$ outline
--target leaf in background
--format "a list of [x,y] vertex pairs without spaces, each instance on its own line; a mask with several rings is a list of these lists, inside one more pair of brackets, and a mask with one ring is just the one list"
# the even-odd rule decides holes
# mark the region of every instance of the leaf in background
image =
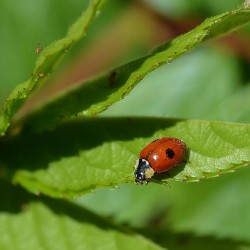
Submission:
[[41,133],[31,133],[25,130],[20,135],[1,142],[0,159],[0,164],[7,169],[11,170],[13,181],[36,193],[42,192],[51,196],[62,197],[73,197],[87,192],[97,187],[113,187],[118,184],[129,182],[133,182],[133,167],[141,149],[150,142],[160,137],[169,136],[179,138],[185,141],[189,149],[187,156],[187,163],[169,171],[173,179],[179,181],[198,181],[204,178],[214,177],[231,171],[236,168],[246,166],[250,161],[250,126],[243,124],[235,124],[219,122],[193,121],[180,121],[176,120],[143,118],[139,119],[113,118],[97,118],[65,123],[54,130]]
[[[250,100],[246,91],[240,90],[245,83],[242,79],[241,73],[242,73],[239,63],[239,59],[235,55],[229,54],[221,48],[214,49],[212,46],[204,46],[196,50],[188,53],[169,65],[165,65],[156,70],[149,75],[123,100],[116,103],[101,115],[116,116],[122,114],[126,116],[142,116],[165,117],[195,119],[220,120],[224,118],[225,121],[244,122],[238,118],[247,114],[247,109],[250,109]],[[234,100],[234,103],[229,103],[228,99],[237,94],[238,98]],[[240,100],[241,93],[244,97]]]
[[250,86],[244,86],[244,87],[240,89],[231,95],[220,104],[215,111],[214,115],[220,116],[223,119],[232,121],[250,123],[250,115],[249,117],[250,111]]
[[137,249],[163,249],[145,238],[125,228],[119,227],[87,210],[69,202],[50,199],[42,197],[38,198],[31,195],[16,187],[14,188],[1,180],[0,183],[0,192],[6,194],[1,198],[0,209],[0,243],[1,249],[8,250],[18,250],[49,249],[53,250],[86,249],[116,249],[132,249],[135,245]]
[[[43,50],[37,60],[35,67],[33,71],[33,76],[29,80],[24,83],[17,86],[6,101],[4,106],[3,113],[4,118],[1,119],[9,122],[10,120],[23,104],[32,91],[43,84],[48,75],[51,74],[54,68],[60,61],[68,50],[79,40],[86,35],[86,31],[91,23],[100,12],[106,0],[92,0],[89,5],[86,11],[82,15],[70,28],[67,35],[63,38],[53,43]],[[3,134],[7,128],[5,121],[4,123],[0,123],[0,133]]]
[[[193,184],[187,186],[183,189],[179,190],[179,197],[173,197],[169,198],[173,201],[174,206],[165,222],[165,226],[169,226],[169,221],[173,221],[172,228],[173,229],[178,232],[191,232],[203,236],[214,236],[220,238],[226,238],[238,241],[250,241],[249,227],[250,223],[249,211],[250,207],[249,193],[245,190],[249,190],[250,186],[249,180],[250,174],[249,168],[238,170],[235,174],[223,176],[221,179],[215,179],[212,181],[199,183],[199,187]],[[185,207],[185,214],[183,211],[183,207]],[[185,197],[190,197],[187,199],[183,198]]]
[[[249,193],[245,191],[250,189],[250,168],[241,168],[233,174],[224,175],[219,178],[215,178],[197,183],[191,183],[185,184],[176,182],[171,184],[171,188],[166,188],[159,185],[151,184],[145,187],[134,185],[121,185],[120,189],[113,191],[106,189],[99,189],[92,193],[80,197],[76,202],[102,216],[111,217],[118,223],[122,223],[134,228],[143,228],[149,231],[149,235],[155,242],[159,242],[166,240],[167,245],[170,249],[169,242],[172,238],[172,233],[175,237],[182,239],[187,239],[185,248],[193,241],[204,241],[208,237],[216,241],[219,239],[231,240],[232,243],[241,245],[242,242],[250,242],[250,236],[249,231],[250,219],[249,215],[250,207]],[[161,237],[168,234],[168,238]],[[154,229],[151,225],[155,225]]]
[[229,12],[210,18],[205,21],[195,29],[167,43],[160,47],[150,55],[120,67],[99,77],[83,82],[81,86],[67,92],[52,100],[35,112],[27,122],[35,129],[40,130],[52,127],[62,119],[78,113],[78,115],[93,116],[107,109],[109,106],[125,97],[136,85],[140,81],[149,73],[164,64],[169,63],[181,55],[189,51],[198,45],[207,40],[218,37],[239,27],[244,24],[248,23],[250,19],[249,5],[245,5],[236,10]]
[[187,52],[201,43],[207,40],[218,37],[226,33],[238,28],[242,25],[248,23],[250,20],[250,4],[233,11],[229,12],[207,19],[200,25],[191,31],[159,47],[157,50],[147,57],[140,59],[122,67],[117,73],[118,74],[117,78],[119,79],[119,74],[121,70],[122,83],[125,77],[126,81],[121,88],[115,93],[108,96],[107,100],[100,103],[98,103],[83,111],[82,114],[87,115],[94,115],[105,110],[109,106],[122,98],[130,92],[137,83],[149,73],[164,64],[169,63],[181,55]]

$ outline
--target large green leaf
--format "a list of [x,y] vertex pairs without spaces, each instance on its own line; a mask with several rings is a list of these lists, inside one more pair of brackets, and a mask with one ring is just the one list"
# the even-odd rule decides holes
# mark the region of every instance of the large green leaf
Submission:
[[45,104],[35,111],[29,122],[34,129],[42,129],[51,127],[62,119],[78,113],[78,115],[91,116],[98,114],[108,108],[109,106],[125,97],[147,74],[164,64],[169,63],[183,54],[207,40],[218,37],[238,28],[242,25],[248,23],[250,19],[250,5],[245,5],[234,11],[228,12],[208,19],[196,28],[191,31],[172,40],[161,46],[148,56],[137,60],[120,67],[110,72],[104,73],[103,75],[84,82],[76,88],[69,90]]
[[86,11],[82,15],[70,28],[67,35],[63,38],[53,43],[43,50],[37,60],[35,67],[33,71],[32,76],[29,80],[24,83],[17,86],[6,101],[4,107],[3,111],[4,121],[0,123],[0,134],[3,134],[6,130],[8,126],[8,123],[13,116],[20,108],[26,100],[33,90],[45,83],[45,81],[52,72],[54,68],[62,59],[65,55],[68,50],[80,39],[86,35],[86,31],[91,23],[100,12],[106,0],[91,0],[89,5]]
[[[250,235],[248,231],[250,224],[250,219],[249,215],[250,203],[248,192],[245,190],[249,190],[250,186],[249,180],[250,174],[249,168],[245,168],[232,175],[223,176],[222,178],[213,180],[213,181],[199,183],[199,187],[196,185],[188,185],[185,190],[180,187],[176,189],[180,197],[173,197],[175,194],[171,194],[171,199],[174,204],[174,208],[171,212],[171,218],[166,218],[165,226],[169,227],[169,220],[173,221],[172,227],[179,232],[192,232],[199,235],[214,236],[221,238],[229,238],[238,241],[246,241],[250,243]],[[185,207],[185,213],[183,213],[183,207]],[[189,199],[185,199],[184,197],[189,197]]]
[[[243,124],[235,124],[219,122],[197,121],[180,121],[176,120],[143,118],[139,119],[125,118],[98,118],[94,119],[80,120],[63,124],[53,131],[38,133],[32,133],[26,130],[18,136],[1,141],[0,165],[5,168],[12,177],[14,182],[22,185],[33,192],[37,193],[41,192],[55,197],[70,197],[82,194],[98,187],[112,187],[118,184],[129,182],[133,182],[133,167],[141,149],[150,142],[159,137],[168,136],[179,138],[185,141],[189,149],[186,158],[187,162],[169,172],[173,180],[182,181],[198,181],[202,179],[217,176],[223,173],[230,172],[238,167],[246,166],[250,161],[250,126]],[[164,174],[163,179],[168,178]]]
[[105,249],[109,250],[116,249],[133,249],[134,245],[138,249],[162,249],[161,247],[134,232],[121,227],[117,226],[106,220],[85,209],[68,202],[40,197],[38,198],[28,194],[19,188],[14,188],[0,180],[0,192],[6,194],[1,197],[0,210],[0,248],[6,250],[31,250],[40,249],[47,250],[94,249]]

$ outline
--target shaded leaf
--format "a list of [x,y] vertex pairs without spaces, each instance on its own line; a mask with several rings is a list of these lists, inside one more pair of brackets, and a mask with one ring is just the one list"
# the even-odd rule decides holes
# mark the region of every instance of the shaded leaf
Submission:
[[160,231],[156,232],[154,227],[151,237],[159,239],[155,241],[159,243],[165,238],[159,235],[164,234],[170,236],[164,239],[168,242],[167,246],[171,249],[169,241],[172,241],[171,232],[175,232],[174,237],[180,238],[185,237],[187,245],[191,244],[192,235],[186,236],[181,234],[194,234],[197,241],[202,241],[204,237],[216,238],[231,240],[233,244],[240,244],[240,242],[250,242],[250,236],[248,231],[250,223],[249,211],[250,209],[250,203],[249,194],[245,191],[250,189],[250,167],[240,169],[233,174],[224,175],[219,178],[215,178],[197,183],[190,183],[186,184],[175,182],[171,182],[171,188],[167,188],[156,184],[151,184],[146,187],[134,185],[121,185],[119,190],[111,191],[108,189],[99,189],[94,192],[80,197],[77,202],[100,215],[113,218],[116,222],[123,223],[132,227],[148,229],[151,232],[153,224]]
[[[165,227],[169,225],[169,220],[174,222],[171,227],[177,232],[191,232],[199,235],[214,236],[220,238],[224,238],[233,239],[237,241],[243,241],[250,242],[250,237],[248,230],[250,223],[250,219],[249,214],[250,204],[248,192],[245,191],[250,189],[249,177],[250,179],[250,168],[245,168],[232,175],[226,175],[219,179],[215,179],[211,181],[199,183],[199,188],[196,184],[187,185],[184,190],[180,185],[177,189],[179,196],[177,197],[172,193],[170,198],[174,205],[169,218],[166,219]],[[183,213],[183,207],[185,207],[185,213]],[[183,198],[185,197],[190,197],[187,199]]]
[[[181,121],[175,120],[142,118],[138,119],[114,118],[97,118],[65,123],[54,130],[41,133],[32,133],[25,131],[18,136],[1,141],[0,164],[8,168],[13,176],[13,181],[22,185],[33,192],[42,192],[52,196],[61,197],[71,197],[85,193],[96,187],[112,187],[118,184],[129,182],[133,182],[133,167],[141,149],[150,142],[160,137],[169,136],[179,138],[185,141],[189,149],[186,158],[187,162],[172,170],[169,173],[173,180],[182,181],[198,181],[202,179],[217,176],[223,173],[229,172],[238,167],[246,166],[250,161],[250,126],[243,124],[235,124],[219,122],[195,121]],[[168,177],[164,175],[160,177],[165,179]]]
[[163,246],[167,245],[166,246],[170,249],[187,250],[200,250],[198,249],[208,250],[212,249],[217,250],[225,249],[230,250],[246,250],[250,247],[249,243],[243,241],[239,241],[230,239],[225,239],[216,237],[208,236],[200,236],[195,234],[189,233],[178,233],[167,230],[150,230],[147,232],[147,236],[154,240]]
[[[250,219],[249,215],[250,205],[249,193],[245,191],[250,189],[250,167],[242,168],[232,174],[223,175],[219,178],[215,178],[197,183],[191,183],[185,184],[177,182],[171,182],[171,188],[166,188],[162,186],[154,184],[150,184],[145,187],[134,185],[121,185],[119,190],[111,191],[108,189],[99,189],[94,192],[80,197],[77,202],[100,215],[113,218],[116,222],[123,223],[132,227],[148,229],[152,238],[156,237],[159,240],[153,239],[159,243],[165,239],[168,247],[171,249],[169,241],[172,241],[171,232],[175,232],[174,237],[186,239],[187,246],[192,243],[192,233],[195,241],[203,241],[205,237],[211,237],[211,242],[213,239],[230,239],[232,244],[240,245],[240,242],[250,242],[250,235],[249,233]],[[154,228],[152,233],[152,225],[159,229],[158,233]],[[161,237],[164,234],[169,236],[167,238]],[[190,234],[186,236],[181,234]],[[138,203],[138,196],[140,198]]]
[[138,249],[162,249],[162,248],[143,237],[125,228],[119,227],[87,210],[69,202],[45,198],[41,197],[39,198],[28,194],[19,188],[14,188],[0,180],[0,191],[5,194],[2,198],[0,206],[0,243],[1,249],[10,250],[45,249],[50,250],[87,249],[122,249],[130,249],[136,245]]

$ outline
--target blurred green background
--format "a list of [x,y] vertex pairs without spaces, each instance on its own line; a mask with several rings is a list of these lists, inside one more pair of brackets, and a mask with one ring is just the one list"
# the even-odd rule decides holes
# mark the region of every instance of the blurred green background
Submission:
[[[239,246],[243,247],[249,245],[250,239],[250,201],[248,191],[250,187],[250,168],[245,168],[219,178],[206,180],[201,183],[171,183],[171,188],[153,184],[147,186],[123,185],[117,189],[99,189],[93,194],[86,195],[80,198],[76,202],[83,205],[100,214],[111,217],[120,223],[127,224],[140,230],[151,238],[168,245],[173,241],[179,242],[179,247],[195,249],[195,242],[201,239],[208,249],[215,244],[219,250],[220,243],[228,249],[235,249]],[[121,115],[175,117],[191,119],[199,119],[218,120],[249,123],[250,119],[249,49],[241,51],[224,43],[209,42],[200,46],[172,63],[161,67],[150,74],[123,100],[117,103],[101,115]],[[0,30],[1,34],[0,55],[0,107],[4,105],[4,101],[16,85],[30,78],[37,56],[34,49],[40,44],[45,47],[52,42],[63,37],[69,26],[82,12],[89,2],[80,0],[52,1],[25,0],[23,1],[1,0],[0,7]],[[208,1],[162,0],[152,1],[143,1],[157,12],[174,22],[180,20],[202,20],[207,17],[231,10],[238,6],[242,1]],[[86,39],[77,45],[64,63],[69,62],[82,46],[86,46],[96,39],[97,35],[123,10],[129,1],[112,1],[108,3],[103,12],[90,29]],[[233,35],[248,43],[250,39],[250,30],[249,25]],[[181,232],[182,236],[191,233],[184,242],[175,236],[175,232]],[[138,52],[134,51],[135,55],[131,54],[131,58],[136,57]],[[126,56],[125,61],[130,58]]]

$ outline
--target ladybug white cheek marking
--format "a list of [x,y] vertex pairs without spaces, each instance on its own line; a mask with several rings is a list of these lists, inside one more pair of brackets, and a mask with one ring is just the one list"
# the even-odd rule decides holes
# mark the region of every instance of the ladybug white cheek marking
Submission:
[[154,174],[156,172],[152,169],[154,168],[149,167],[151,168],[147,168],[145,171],[145,175],[146,179],[150,179]]

